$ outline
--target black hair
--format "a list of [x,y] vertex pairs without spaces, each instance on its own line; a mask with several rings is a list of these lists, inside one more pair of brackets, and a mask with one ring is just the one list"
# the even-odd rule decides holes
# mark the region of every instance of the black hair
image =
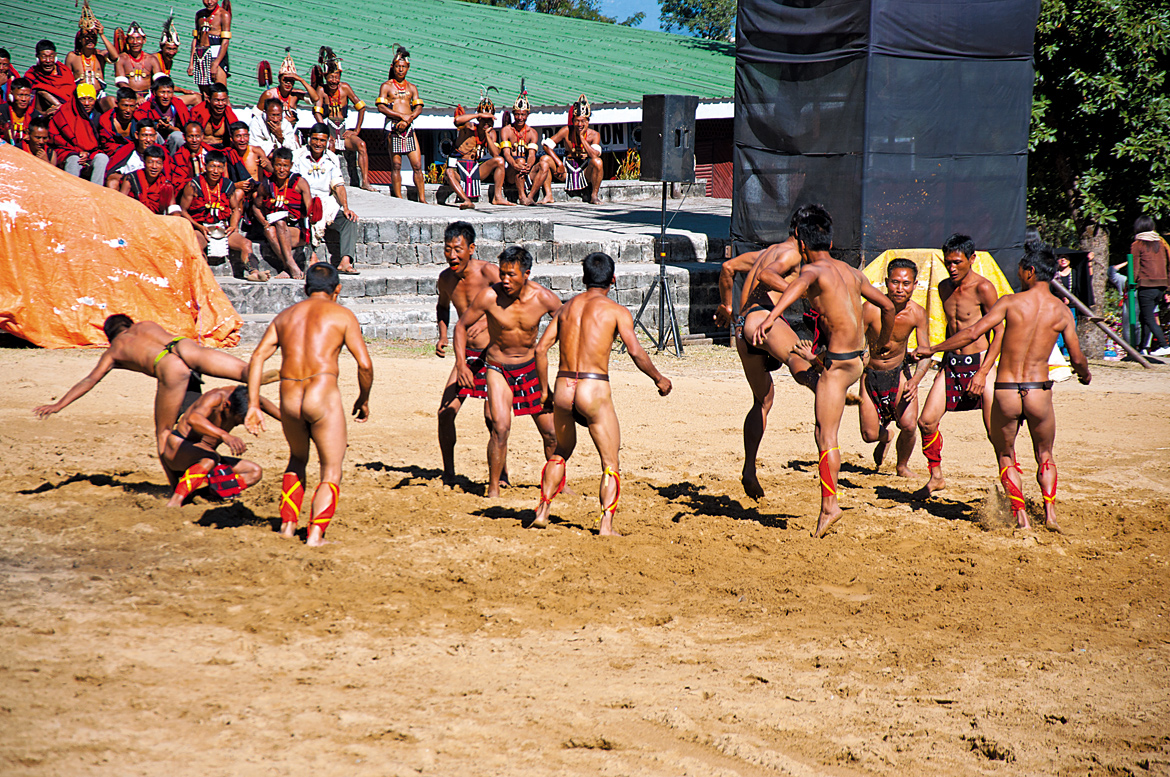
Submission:
[[227,165],[227,160],[226,156],[222,151],[214,150],[208,150],[205,158],[205,162],[207,165],[218,162]]
[[144,159],[156,158],[165,160],[167,155],[165,150],[160,145],[150,145],[143,153]]
[[112,343],[115,337],[131,327],[134,322],[128,315],[122,314],[112,314],[106,318],[103,324],[103,330],[108,341]]
[[250,132],[248,124],[242,121],[236,121],[229,124],[228,130],[229,132],[229,136],[233,136],[240,130],[248,131]]
[[156,91],[161,88],[166,87],[174,88],[174,82],[169,76],[163,75],[154,80],[151,86],[151,91]]
[[894,269],[907,269],[911,271],[916,279],[918,274],[918,267],[913,261],[905,258],[895,258],[888,263],[887,268],[887,278]]
[[285,160],[292,161],[293,157],[292,149],[282,146],[275,149],[273,153],[273,160],[281,159]]
[[264,110],[266,111],[275,105],[283,109],[283,102],[278,98],[273,97],[267,99],[264,104]]
[[1019,267],[1026,270],[1030,269],[1034,272],[1037,280],[1043,282],[1051,281],[1055,276],[1057,269],[1056,255],[1051,247],[1043,243],[1033,243],[1026,248],[1024,257],[1019,261]]
[[42,39],[36,44],[35,51],[36,55],[38,55],[44,51],[49,50],[56,52],[57,48],[52,42],[47,39]]
[[468,222],[460,220],[450,223],[446,228],[444,232],[444,242],[450,242],[454,240],[458,237],[463,237],[468,246],[474,245],[476,241],[476,233],[474,227]]
[[3,58],[11,60],[11,56],[8,50],[4,48],[0,48],[0,58]]
[[790,217],[789,230],[789,237],[796,237],[796,231],[797,219],[802,209],[795,209]]
[[510,246],[498,255],[498,262],[501,266],[506,263],[515,263],[520,265],[525,272],[530,272],[533,264],[533,258],[527,250],[519,246]]
[[116,92],[116,101],[129,100],[133,100],[137,103],[138,96],[136,91],[128,87],[123,86],[118,88]]
[[796,235],[806,251],[829,251],[832,246],[832,218],[825,208],[820,205],[814,204],[800,207],[795,217],[796,223]]
[[243,420],[246,416],[249,405],[248,396],[248,390],[246,386],[242,385],[236,387],[231,393],[229,397],[229,409],[231,413],[239,419]]
[[973,257],[975,253],[975,249],[973,241],[971,237],[965,234],[955,233],[946,239],[941,249],[944,257],[953,253],[960,253],[969,259]]
[[340,277],[336,268],[328,262],[316,262],[309,267],[305,274],[305,292],[306,296],[321,292],[332,294],[340,284]]
[[18,89],[32,89],[32,83],[27,78],[19,77],[11,80],[9,89],[10,93]]
[[593,252],[586,256],[582,261],[584,284],[586,288],[607,288],[614,281],[614,261],[609,255],[602,252]]
[[136,135],[144,128],[158,129],[156,123],[153,119],[145,118],[144,119],[138,120],[135,127],[134,134]]
[[320,134],[329,135],[329,128],[324,122],[317,122],[312,125],[309,130],[309,136]]
[[194,126],[198,128],[203,132],[203,125],[197,121],[191,120],[184,124],[183,129],[184,135],[190,127]]
[[33,117],[29,122],[28,127],[30,131],[35,128],[41,128],[48,130],[50,125],[51,117],[42,114]]
[[216,82],[206,88],[210,95],[221,93],[228,94],[228,88],[223,84]]
[[1135,235],[1145,232],[1155,231],[1156,227],[1155,221],[1147,215],[1144,214],[1136,219],[1134,223],[1134,231]]

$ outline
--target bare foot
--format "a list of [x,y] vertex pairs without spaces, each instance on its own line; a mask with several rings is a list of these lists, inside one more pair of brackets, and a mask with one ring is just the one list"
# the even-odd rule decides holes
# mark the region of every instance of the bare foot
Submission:
[[185,498],[177,494],[174,494],[168,502],[166,503],[166,507],[173,508],[182,506],[184,499]]
[[946,482],[940,471],[936,473],[932,468],[930,477],[926,485],[914,493],[913,497],[917,499],[927,499],[934,493],[945,488]]
[[1045,527],[1050,531],[1061,534],[1064,534],[1063,530],[1056,521],[1055,516],[1055,512],[1051,504],[1046,504],[1045,507]]
[[323,530],[316,526],[311,526],[307,535],[306,546],[313,547],[318,547],[332,543],[323,539]]
[[251,270],[244,275],[244,280],[252,282],[266,282],[269,278],[267,273],[259,270]]
[[519,204],[525,206],[531,206],[535,204],[533,199],[524,195],[519,198]]
[[[555,200],[550,196],[541,199],[539,204],[544,205],[551,205],[555,204]],[[620,536],[619,534],[615,536]]]
[[288,539],[296,539],[297,524],[291,521],[282,523],[280,533],[280,537]]
[[598,194],[595,193],[590,197],[589,202],[592,204],[602,204]]
[[498,483],[488,488],[486,493],[486,497],[491,498],[496,498],[500,497],[500,487]]
[[291,277],[287,271],[282,271],[273,278],[277,280],[290,279]]
[[505,206],[514,206],[517,204],[505,199],[493,199],[490,203],[494,205]]
[[460,210],[464,210],[475,209],[475,203],[470,201],[467,201],[460,203],[459,208]]
[[832,526],[840,519],[843,514],[843,510],[838,506],[835,511],[828,513],[822,511],[819,516],[817,528],[812,536],[819,539],[824,537]]
[[890,436],[887,428],[882,428],[879,434],[879,439],[873,451],[873,458],[875,465],[875,470],[879,469],[884,460],[885,455],[890,441]]
[[765,493],[755,473],[751,473],[743,472],[741,476],[741,482],[748,497],[757,500],[764,497]]
[[536,516],[529,528],[543,529],[548,527],[549,523],[549,518],[551,511],[551,502],[545,502],[543,499],[536,510]]
[[618,537],[622,535],[613,529],[613,522],[614,512],[604,512],[601,518],[598,536],[613,536]]
[[896,476],[904,478],[917,478],[916,474],[905,465],[898,465],[896,472]]
[[371,192],[375,192],[374,188],[368,184],[366,184],[360,187],[364,190]]

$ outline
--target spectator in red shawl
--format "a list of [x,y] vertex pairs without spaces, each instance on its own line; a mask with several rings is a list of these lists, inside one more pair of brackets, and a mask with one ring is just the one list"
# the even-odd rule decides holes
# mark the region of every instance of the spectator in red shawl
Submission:
[[92,85],[83,83],[76,87],[75,96],[63,105],[53,114],[50,126],[50,139],[58,152],[58,164],[68,173],[81,177],[84,172],[88,172],[88,180],[103,186],[109,158],[100,151],[98,139],[98,115],[94,109],[96,91]]
[[154,121],[160,142],[165,143],[168,152],[173,155],[184,145],[183,127],[189,120],[189,113],[186,106],[180,101],[175,99],[175,86],[170,76],[158,76],[151,86],[151,97],[137,109],[134,115],[135,120],[150,119]]
[[165,174],[166,153],[161,146],[151,145],[142,151],[144,167],[140,169],[123,174],[120,186],[120,191],[144,204],[151,212],[160,215],[180,213],[181,209],[175,202],[175,190],[171,181]]
[[[134,130],[134,142],[122,148],[116,155],[112,155],[109,161],[106,185],[110,188],[120,189],[123,177],[144,168],[146,150],[157,144],[157,135],[154,122],[148,119],[144,119],[140,122],[136,122]],[[164,152],[164,169],[166,166],[166,156]]]
[[205,144],[213,149],[222,150],[230,145],[230,125],[239,120],[230,106],[227,86],[214,82],[208,87],[209,97],[191,108],[191,120],[198,122],[203,130]]
[[34,107],[35,96],[30,83],[25,78],[17,78],[10,81],[11,101],[0,105],[0,139],[26,150],[26,142],[31,120],[40,114]]
[[134,143],[134,115],[137,104],[137,95],[133,90],[126,87],[119,87],[116,94],[115,107],[101,114],[98,123],[98,139],[100,150],[113,160],[130,153],[124,149]]
[[11,81],[19,78],[20,74],[11,64],[11,58],[7,49],[0,48],[0,101],[7,101]]
[[275,277],[301,279],[303,274],[293,257],[293,250],[308,244],[309,235],[308,212],[312,202],[312,195],[307,182],[298,174],[292,172],[293,151],[281,146],[273,151],[273,171],[271,176],[264,178],[254,199],[254,221],[263,228],[266,239],[274,254],[283,262],[286,269]]
[[34,156],[55,166],[57,165],[57,153],[49,141],[49,127],[50,117],[38,115],[29,122],[28,136],[25,146],[26,150]]
[[175,186],[176,190],[181,192],[186,185],[198,175],[204,172],[206,168],[206,156],[210,149],[203,142],[203,133],[201,125],[193,121],[188,121],[184,127],[184,136],[185,144],[171,156],[169,173],[168,174]]
[[71,69],[57,61],[57,54],[55,46],[50,40],[40,40],[36,46],[37,64],[31,66],[24,76],[30,81],[36,94],[38,109],[47,115],[52,115],[61,107],[73,101],[75,83]]

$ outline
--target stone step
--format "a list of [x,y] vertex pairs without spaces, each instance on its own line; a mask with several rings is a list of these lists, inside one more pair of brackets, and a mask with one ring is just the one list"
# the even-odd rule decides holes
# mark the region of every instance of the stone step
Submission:
[[[629,202],[660,199],[662,195],[662,184],[657,182],[646,182],[635,180],[604,180],[599,188],[598,197],[603,202]],[[426,184],[425,188],[428,201],[442,205],[457,205],[458,199],[449,185],[442,184]],[[583,200],[588,194],[588,190],[568,191],[564,184],[552,183],[552,194],[554,202],[561,203]],[[484,182],[481,187],[480,203],[489,203],[494,194],[495,184]],[[514,203],[518,201],[517,187],[505,185],[505,197]],[[405,195],[417,199],[417,189],[411,184],[404,184]],[[694,190],[701,192],[706,191],[706,179],[697,179],[693,186]],[[390,192],[390,186],[373,186],[374,190]]]

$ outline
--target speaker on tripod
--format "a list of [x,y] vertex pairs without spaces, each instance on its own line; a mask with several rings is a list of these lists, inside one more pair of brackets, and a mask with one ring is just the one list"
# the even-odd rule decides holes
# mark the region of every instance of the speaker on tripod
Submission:
[[[662,182],[661,228],[656,247],[659,269],[659,274],[645,294],[635,321],[653,342],[658,353],[665,349],[668,337],[673,338],[677,357],[683,355],[678,323],[666,273],[667,244],[666,239],[666,198],[669,184],[675,182],[693,183],[695,179],[694,138],[698,97],[685,95],[644,95],[642,103],[641,152],[641,169],[640,180]],[[656,290],[658,294],[658,338],[650,332],[641,319]]]

